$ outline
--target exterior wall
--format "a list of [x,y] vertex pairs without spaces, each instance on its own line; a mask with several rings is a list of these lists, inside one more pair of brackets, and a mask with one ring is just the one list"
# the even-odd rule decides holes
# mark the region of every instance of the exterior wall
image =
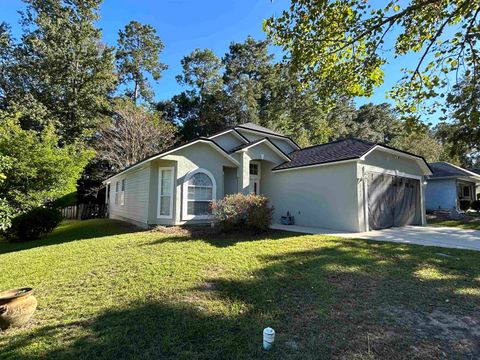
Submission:
[[401,157],[379,150],[375,150],[366,157],[362,164],[384,168],[384,169],[395,170],[409,174],[419,176],[423,176],[424,172],[423,171],[415,160]]
[[157,218],[158,208],[159,181],[159,168],[164,167],[173,167],[174,173],[174,179],[176,179],[177,165],[175,161],[171,161],[161,159],[152,161],[150,176],[150,186],[149,215],[149,224],[170,225],[175,225],[174,214],[176,206],[176,202],[175,191],[173,198],[173,210],[172,219],[161,218]]
[[219,136],[214,137],[212,140],[225,150],[228,151],[240,145],[245,144],[239,138],[231,133],[226,133]]
[[[150,187],[150,175],[151,167],[148,162],[145,166],[131,171],[112,178],[110,181],[111,188],[110,193],[110,210],[109,208],[110,218],[123,220],[131,222],[141,226],[146,226],[148,221],[148,215]],[[126,179],[125,190],[125,199],[124,206],[120,205],[120,201],[121,185],[122,179]],[[116,182],[119,181],[119,187],[118,204],[115,204]]]
[[262,166],[261,192],[268,197],[275,209],[273,223],[279,223],[281,216],[286,215],[288,210],[295,219],[295,224],[302,226],[320,227],[345,231],[359,231],[359,211],[356,185],[357,181],[356,175],[357,171],[356,162],[342,163],[323,166],[276,172],[271,172],[272,164],[263,161]]
[[230,194],[234,194],[238,192],[238,186],[237,169],[235,168],[228,167],[224,167],[224,195]]
[[[182,224],[188,222],[182,219],[182,213],[183,185],[186,175],[190,172],[199,168],[205,169],[212,173],[216,183],[216,199],[221,199],[224,195],[224,167],[234,167],[236,166],[220,153],[207,144],[199,143],[185,148],[164,157],[163,160],[167,160],[176,162],[175,176],[174,207],[174,224]],[[204,220],[188,220],[189,223],[201,223],[207,222]],[[156,205],[158,201],[158,192],[154,201]],[[163,223],[162,219],[157,219],[156,223]],[[158,188],[158,178],[156,182],[154,187]],[[154,171],[158,173],[158,170],[152,170]]]
[[437,210],[441,209],[448,210],[452,210],[456,209],[457,205],[457,188],[455,179],[431,179],[427,181],[426,196],[426,206],[428,210]]

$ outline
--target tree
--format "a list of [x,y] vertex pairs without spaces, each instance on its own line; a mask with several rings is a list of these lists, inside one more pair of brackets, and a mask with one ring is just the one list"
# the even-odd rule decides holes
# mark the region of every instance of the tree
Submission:
[[109,95],[114,88],[115,80],[112,49],[100,43],[101,33],[95,24],[99,17],[98,13],[101,0],[25,0],[27,7],[21,14],[21,23],[23,27],[22,42],[14,43],[8,39],[7,32],[3,28],[3,41],[0,64],[4,78],[0,82],[0,94],[3,98],[3,107],[22,114],[22,126],[26,128],[40,130],[49,124],[53,124],[62,142],[72,143],[97,127],[108,116],[109,104]]
[[265,120],[262,115],[271,98],[271,88],[275,80],[276,71],[273,62],[274,56],[268,52],[268,41],[257,41],[250,36],[242,43],[231,43],[229,47],[229,51],[224,57],[223,61],[225,68],[224,81],[229,99],[233,106],[234,116],[238,123],[253,122],[261,124],[265,124]]
[[423,132],[406,132],[398,136],[391,141],[389,145],[395,148],[409,152],[418,155],[422,156],[429,162],[444,161],[451,160],[446,156],[445,149],[426,128]]
[[171,124],[163,120],[155,113],[149,110],[144,106],[138,106],[129,100],[123,100],[119,99],[116,103],[113,120],[110,124],[104,126],[99,133],[95,146],[97,150],[97,155],[99,160],[107,161],[110,165],[112,171],[119,171],[140,161],[147,157],[166,149],[172,146],[175,142],[175,138],[176,128]]
[[375,142],[387,144],[403,131],[403,124],[398,118],[389,104],[385,103],[377,105],[370,103],[363,105],[357,110],[356,115],[351,124],[351,132],[352,136]]
[[[418,60],[412,68],[404,69],[404,76],[392,94],[398,102],[398,108],[403,114],[417,111],[425,99],[436,99],[449,90],[449,84],[455,81],[457,74],[471,75],[478,84],[479,74],[479,50],[477,44],[480,36],[478,19],[480,12],[479,2],[470,0],[447,1],[443,0],[412,0],[408,1],[392,0],[385,2],[370,2],[362,0],[292,0],[290,9],[283,12],[281,16],[266,20],[264,27],[271,39],[286,50],[288,58],[296,69],[302,72],[305,86],[314,87],[319,99],[330,108],[340,97],[371,96],[375,88],[384,82],[382,66],[387,62],[386,53],[399,58],[408,53],[418,53]],[[384,48],[388,38],[393,38],[393,43]],[[435,105],[430,104],[425,110],[435,111]]]
[[93,151],[85,149],[80,143],[73,143],[59,147],[59,137],[56,135],[52,124],[46,126],[39,132],[21,129],[19,116],[0,113],[0,154],[9,159],[7,167],[2,164],[3,179],[0,185],[0,198],[9,208],[12,214],[21,213],[55,200],[76,190],[76,182],[88,160],[94,155]]
[[448,95],[447,102],[449,114],[438,127],[438,135],[445,143],[449,144],[450,154],[460,158],[463,166],[469,167],[475,165],[480,158],[480,83],[472,77],[467,77],[454,87],[454,91]]
[[[160,80],[162,71],[168,67],[161,63],[159,57],[164,46],[155,29],[150,25],[143,25],[136,21],[131,21],[123,30],[119,31],[118,47],[116,53],[116,60],[120,84],[127,86],[125,94],[135,102],[140,98],[146,101],[151,101],[154,95],[146,74],[148,74],[156,81]],[[133,83],[133,88],[128,87],[129,83]]]

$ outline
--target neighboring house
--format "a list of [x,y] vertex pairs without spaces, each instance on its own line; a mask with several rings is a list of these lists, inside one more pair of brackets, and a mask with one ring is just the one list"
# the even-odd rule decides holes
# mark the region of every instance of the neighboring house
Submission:
[[355,232],[394,226],[425,223],[424,180],[431,172],[425,160],[421,157],[382,145],[357,139],[348,139],[305,148],[301,148],[288,137],[252,123],[245,123],[206,138],[201,138],[158,154],[142,161],[105,180],[110,208],[109,217],[134,223],[141,226],[207,223],[211,221],[210,202],[233,193],[252,193],[265,195],[274,207],[274,222],[279,224],[281,216],[293,215],[296,225],[327,228]]
[[426,205],[428,210],[439,210],[460,211],[460,201],[465,200],[472,201],[476,199],[476,188],[480,183],[480,175],[476,173],[447,162],[435,162],[430,164],[433,174],[428,181],[426,192]]

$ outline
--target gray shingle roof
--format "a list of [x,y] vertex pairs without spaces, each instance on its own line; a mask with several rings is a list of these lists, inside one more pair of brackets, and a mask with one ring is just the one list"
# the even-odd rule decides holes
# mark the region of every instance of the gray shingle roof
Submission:
[[241,128],[253,130],[280,136],[284,136],[284,135],[267,128],[264,127],[251,122],[247,122],[249,123],[240,124],[235,127],[237,128]]
[[473,175],[465,169],[455,166],[447,162],[435,162],[429,164],[431,168],[433,173],[432,178],[441,177],[469,177]]
[[345,139],[301,149],[288,154],[292,161],[281,164],[272,170],[277,170],[322,164],[327,163],[360,158],[378,144],[375,143],[354,138],[350,139]]
[[468,169],[468,170],[477,174],[480,175],[480,168],[472,168]]

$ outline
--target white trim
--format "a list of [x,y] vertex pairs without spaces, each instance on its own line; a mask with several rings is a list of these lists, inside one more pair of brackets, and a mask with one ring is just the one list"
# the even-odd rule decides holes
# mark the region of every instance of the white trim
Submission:
[[365,166],[362,166],[362,173],[363,193],[363,200],[364,220],[364,227],[366,232],[370,231],[369,223],[369,219],[368,198],[368,177],[366,169],[365,171]]
[[238,125],[235,129],[238,131],[244,131],[248,133],[248,132],[256,134],[261,134],[266,137],[271,137],[279,139],[286,141],[290,144],[292,145],[292,147],[298,150],[301,148],[292,141],[292,140],[287,137],[279,135],[277,135],[261,131],[258,131],[251,129],[244,128]]
[[378,150],[386,152],[401,157],[412,159],[417,161],[422,169],[424,170],[426,176],[427,175],[432,175],[432,173],[425,161],[424,159],[418,156],[410,154],[408,154],[399,150],[398,150],[387,148],[381,145],[375,145],[375,146],[363,155],[360,158],[360,160],[364,161],[369,154],[376,150]]
[[239,134],[237,133],[235,129],[228,129],[220,133],[213,135],[207,138],[209,139],[213,139],[215,138],[223,135],[232,132],[234,136],[241,140],[243,143],[247,144],[248,142],[246,139]]
[[203,220],[212,219],[212,215],[188,215],[188,180],[194,175],[198,173],[203,173],[210,177],[212,184],[212,201],[216,200],[216,182],[215,178],[211,172],[202,168],[198,168],[189,172],[185,175],[184,180],[182,186],[182,215],[181,220]]
[[421,176],[411,174],[402,172],[397,170],[392,170],[374,166],[370,165],[364,165],[366,172],[373,172],[403,177],[407,178],[411,178],[417,180],[423,180],[423,177]]
[[236,151],[237,152],[239,152],[246,151],[251,148],[261,144],[266,143],[267,146],[278,155],[287,161],[291,161],[291,159],[274,145],[274,144],[270,143],[272,142],[267,138],[264,139],[256,142],[243,148]]
[[[159,167],[158,170],[158,183],[157,206],[157,218],[162,219],[173,219],[173,201],[175,184],[174,178],[175,180],[174,173],[174,167]],[[160,215],[160,211],[161,201],[160,202],[162,181],[161,172],[164,170],[170,170],[171,172],[171,181],[170,198],[169,211],[169,215]]]
[[272,170],[272,172],[280,172],[294,170],[300,170],[308,168],[319,167],[333,165],[342,164],[344,163],[357,162],[360,160],[358,159],[346,159],[348,160],[343,160],[325,163],[317,164],[302,166],[293,167],[284,169],[280,169]]
[[134,169],[142,165],[147,162],[152,161],[170,154],[180,150],[198,143],[205,143],[211,146],[226,158],[239,167],[239,162],[226,153],[220,146],[213,141],[209,141],[204,139],[199,139],[189,143],[159,154],[152,157],[144,160],[139,163],[116,174],[106,179],[101,183],[105,183],[110,180],[126,172]]

